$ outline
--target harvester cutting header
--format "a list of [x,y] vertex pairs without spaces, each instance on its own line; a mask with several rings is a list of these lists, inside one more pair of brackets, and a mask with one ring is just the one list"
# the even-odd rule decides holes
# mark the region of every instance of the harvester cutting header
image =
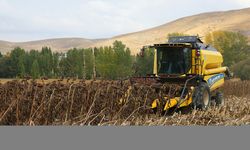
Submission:
[[171,109],[178,109],[184,107],[189,106],[203,110],[209,107],[213,101],[216,105],[223,105],[224,102],[222,93],[220,90],[224,83],[225,77],[230,75],[228,68],[224,66],[222,66],[223,62],[223,58],[220,52],[219,53],[216,49],[209,45],[205,45],[198,36],[177,36],[175,37],[170,37],[167,43],[163,44],[154,44],[153,46],[143,47],[141,53],[143,53],[144,49],[149,47],[154,49],[154,59],[153,74],[145,78],[149,79],[153,79],[159,84],[176,84],[181,87],[181,90],[176,92],[175,94],[171,96],[166,93],[166,96],[153,100],[152,105],[152,109],[157,110],[167,111]]

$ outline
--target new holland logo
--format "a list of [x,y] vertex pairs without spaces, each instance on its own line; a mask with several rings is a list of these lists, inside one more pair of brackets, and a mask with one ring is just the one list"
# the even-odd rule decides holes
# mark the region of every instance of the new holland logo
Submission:
[[208,85],[211,86],[216,82],[221,79],[224,78],[224,74],[222,73],[220,74],[215,75],[208,79]]

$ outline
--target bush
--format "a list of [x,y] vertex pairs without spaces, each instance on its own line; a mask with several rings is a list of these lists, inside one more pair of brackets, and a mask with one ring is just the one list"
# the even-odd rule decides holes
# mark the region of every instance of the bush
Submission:
[[236,64],[241,61],[246,59],[248,57],[249,53],[249,49],[247,37],[238,32],[220,31],[214,31],[214,32],[207,34],[205,38],[206,43],[210,44],[214,47],[220,52],[221,52],[224,58],[224,65],[228,66],[232,67],[231,66]]
[[234,65],[233,65],[232,69],[234,73],[235,76],[240,78],[242,80],[250,80],[250,59],[246,59],[246,60],[241,61],[238,63]]

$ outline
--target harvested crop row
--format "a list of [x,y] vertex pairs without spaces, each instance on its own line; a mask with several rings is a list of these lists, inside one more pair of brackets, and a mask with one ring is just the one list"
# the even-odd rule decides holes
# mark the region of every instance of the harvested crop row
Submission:
[[[150,109],[148,108],[152,99],[158,97],[161,93],[157,93],[154,89],[149,86],[137,85],[131,86],[129,81],[99,81],[87,83],[83,81],[76,83],[71,83],[65,84],[58,81],[46,84],[36,83],[38,82],[16,81],[12,81],[1,85],[0,88],[0,118],[0,123],[3,125],[19,125],[36,124],[40,125],[63,124],[81,123],[88,124],[97,124],[103,121],[115,120],[120,119],[125,119],[133,115],[143,115],[149,113]],[[163,90],[170,87],[165,86],[161,88]]]
[[[88,82],[84,81],[67,83],[56,81],[49,83],[38,83],[35,81],[24,81],[11,81],[4,84],[0,84],[0,124],[3,125],[188,125],[192,124],[205,125],[213,124],[214,125],[219,125],[223,124],[228,125],[248,124],[250,120],[249,115],[250,110],[249,105],[248,98],[240,98],[233,96],[227,98],[226,106],[222,108],[212,108],[207,111],[194,111],[189,114],[175,114],[172,116],[162,117],[151,113],[150,105],[153,99],[164,96],[164,93],[173,94],[181,88],[175,85],[164,85],[158,91],[150,86],[146,86],[142,84],[132,84],[128,81],[94,81]],[[248,95],[241,92],[243,90],[236,90],[233,88],[240,88],[241,82],[236,82],[232,83],[227,83],[223,92],[235,95],[243,96]],[[248,82],[245,86],[250,85]]]

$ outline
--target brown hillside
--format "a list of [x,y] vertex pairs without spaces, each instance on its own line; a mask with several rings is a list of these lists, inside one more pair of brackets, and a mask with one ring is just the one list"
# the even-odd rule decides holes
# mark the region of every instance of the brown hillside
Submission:
[[132,50],[132,54],[136,54],[142,46],[155,43],[160,43],[165,42],[167,37],[168,33],[178,32],[195,35],[200,34],[198,35],[203,36],[210,32],[217,30],[221,30],[234,31],[240,32],[249,37],[250,42],[250,8],[246,8],[246,9],[217,12],[205,13],[187,17],[182,18],[162,25],[154,28],[138,32],[117,36],[109,39],[97,40],[91,40],[80,38],[70,38],[52,39],[19,43],[15,43],[0,41],[0,48],[1,52],[5,52],[10,50],[17,46],[19,46],[27,50],[34,49],[40,49],[44,46],[48,46],[57,51],[64,51],[74,47],[81,48],[107,46],[112,44],[115,40],[119,40],[126,44]]
[[110,45],[114,40],[119,40],[123,41],[126,45],[132,49],[133,54],[137,53],[141,47],[146,44],[160,43],[165,42],[167,37],[168,33],[178,32],[195,35],[200,34],[198,35],[203,36],[210,32],[217,30],[237,31],[242,33],[250,38],[250,8],[245,9],[237,10],[230,11],[220,12],[205,13],[188,17],[182,18],[166,24],[147,30],[129,34],[124,35],[115,37],[101,42],[96,43],[96,46]]
[[36,41],[24,42],[12,42],[0,41],[0,51],[4,53],[16,47],[20,47],[26,49],[24,50],[29,50],[33,49],[40,50],[42,47],[47,46],[52,48],[52,50],[62,52],[68,50],[72,48],[82,48],[89,47],[95,43],[102,40],[92,40],[80,38],[60,38],[56,39],[49,39]]

